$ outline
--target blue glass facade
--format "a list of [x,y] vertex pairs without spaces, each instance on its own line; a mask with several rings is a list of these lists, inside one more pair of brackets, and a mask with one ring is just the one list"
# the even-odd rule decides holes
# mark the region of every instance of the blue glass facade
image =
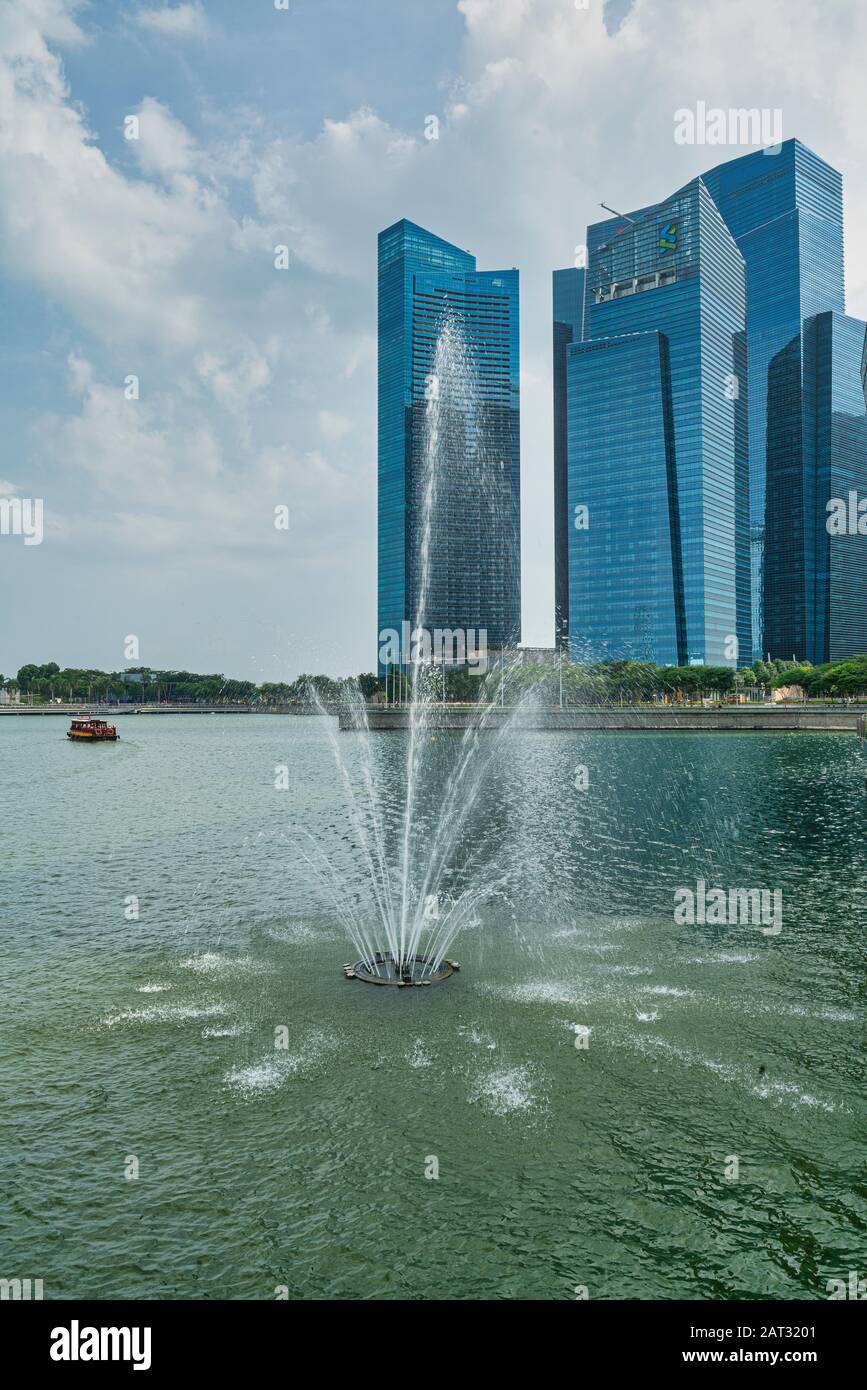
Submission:
[[699,178],[656,207],[589,227],[583,341],[567,347],[569,559],[569,648],[574,659],[632,658],[671,663],[737,664],[750,649],[748,426],[746,394],[737,387],[746,377],[745,263],[707,188]]
[[[378,500],[378,634],[418,618],[426,523],[429,531],[424,626],[487,631],[490,647],[520,640],[520,504],[518,271],[477,272],[474,256],[404,219],[379,235]],[[432,455],[436,457],[436,483],[427,515],[425,498]],[[432,439],[430,405],[433,386],[437,398],[436,438]]]
[[[804,321],[802,331],[771,360],[768,373],[768,397],[765,622],[766,647],[772,654],[820,664],[867,651],[867,517],[861,533],[857,502],[867,498],[867,415],[861,370],[865,352],[865,323],[845,315],[829,311]],[[828,530],[828,503],[834,499],[845,509],[846,523],[840,534]]]
[[568,555],[570,518],[568,504],[567,410],[567,346],[583,339],[584,302],[586,273],[585,268],[568,268],[553,271],[553,325],[552,348],[553,388],[554,499],[555,643],[557,647],[565,646],[568,638]]
[[[791,418],[791,399],[785,407],[786,419],[773,423],[769,418],[769,392],[772,375],[780,388],[781,354],[787,354],[791,371],[804,352],[801,337],[805,321],[824,311],[844,311],[842,183],[840,174],[798,140],[788,140],[774,156],[757,151],[714,168],[702,176],[747,263],[751,572],[753,628],[752,655],[791,656],[791,650],[776,650],[779,627],[764,633],[763,616],[774,603],[770,577],[786,565],[785,555],[771,556],[766,543],[767,450],[772,432],[778,452],[783,431],[788,430],[789,467],[801,474],[807,466],[799,436],[784,421]],[[794,541],[773,523],[775,542],[787,549]],[[795,375],[788,374],[788,395],[799,390]]]

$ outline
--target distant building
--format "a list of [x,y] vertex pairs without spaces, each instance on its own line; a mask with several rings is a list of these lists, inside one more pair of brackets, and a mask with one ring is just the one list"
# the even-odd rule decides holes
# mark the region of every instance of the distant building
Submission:
[[[152,684],[158,680],[157,672],[124,671],[119,673],[119,678],[124,687],[138,687],[143,688],[145,683]],[[133,690],[127,689],[121,698],[122,702],[136,701],[142,699],[142,690]]]
[[787,700],[805,700],[805,690],[800,684],[793,684],[785,686],[774,688],[771,693],[772,703],[781,703]]
[[867,412],[862,364],[865,359],[865,322],[836,312],[825,312],[806,320],[801,331],[771,360],[768,368],[766,540],[764,620],[765,648],[772,657],[794,657],[816,665],[867,652]]
[[702,179],[696,179],[658,205],[589,227],[583,340],[567,346],[569,562],[569,651],[574,660],[633,659],[665,664],[738,665],[750,648],[750,619],[747,402],[737,383],[746,379],[746,307],[744,259]]
[[570,518],[568,503],[567,371],[567,348],[572,343],[581,341],[584,336],[584,305],[586,270],[582,268],[568,268],[553,271],[553,323],[552,346],[553,387],[554,495],[555,644],[558,648],[568,643],[569,607],[568,558]]
[[[791,401],[783,402],[784,420],[775,422],[769,412],[772,368],[779,368],[782,353],[790,369],[796,360],[804,367],[802,333],[806,321],[826,311],[844,311],[842,175],[799,141],[790,138],[773,153],[758,150],[715,167],[702,176],[746,263],[747,307],[750,492],[752,658],[791,656],[791,650],[776,647],[780,627],[764,634],[764,617],[780,607],[773,593],[774,577],[789,565],[787,557],[767,545],[766,526],[788,548],[794,537],[771,515],[767,452],[773,435],[776,450],[791,418]],[[806,436],[788,432],[789,466],[800,476],[809,465],[804,455]],[[797,398],[801,388],[789,371],[789,389]]]
[[556,665],[560,659],[560,650],[556,647],[542,647],[522,646],[517,649],[516,656],[519,665]]
[[[572,655],[639,656],[693,662],[730,663],[733,636],[740,666],[766,656],[823,662],[867,651],[867,536],[849,525],[841,536],[828,529],[828,503],[867,499],[867,452],[864,399],[867,383],[864,325],[844,313],[842,178],[836,170],[796,139],[719,164],[668,200],[590,226],[581,333],[566,346],[569,494],[569,630]],[[555,307],[555,479],[558,471],[558,348],[568,332],[569,309]],[[745,282],[745,332],[731,326],[742,319],[731,242],[742,259]],[[562,504],[555,484],[555,529],[562,534]],[[569,282],[554,282],[562,305]],[[589,519],[575,518],[575,505],[589,508]]]
[[402,633],[404,624],[485,634],[490,648],[517,642],[520,637],[520,505],[518,271],[479,272],[473,255],[404,219],[380,233],[378,244],[378,647],[381,653],[384,633]]

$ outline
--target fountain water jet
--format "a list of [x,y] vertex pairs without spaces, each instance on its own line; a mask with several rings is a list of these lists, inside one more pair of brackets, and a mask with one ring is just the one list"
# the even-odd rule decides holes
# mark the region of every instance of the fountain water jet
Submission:
[[[419,528],[413,544],[416,603],[411,653],[403,655],[409,690],[404,806],[397,821],[381,782],[381,768],[374,753],[364,700],[356,687],[345,691],[346,710],[359,765],[350,773],[346,732],[338,734],[329,721],[328,736],[346,795],[348,813],[374,914],[356,908],[334,866],[314,843],[314,864],[360,957],[346,975],[376,983],[425,985],[450,976],[456,967],[445,956],[460,930],[476,921],[481,904],[505,887],[507,873],[491,854],[486,827],[474,827],[475,863],[464,838],[488,769],[510,722],[493,724],[492,713],[502,704],[508,673],[502,670],[480,675],[478,718],[460,737],[446,775],[430,776],[433,764],[455,745],[450,737],[434,744],[430,736],[434,715],[445,688],[445,656],[440,669],[424,658],[421,640],[432,609],[442,612],[448,597],[432,592],[441,583],[433,552],[443,535],[444,519],[463,496],[503,517],[512,500],[499,458],[488,454],[477,414],[479,396],[475,371],[460,322],[448,314],[440,327],[425,403],[419,465],[415,470],[415,497]],[[464,887],[455,890],[456,861],[463,856]],[[429,805],[429,788],[444,785],[437,805]],[[493,525],[488,533],[497,536],[503,529]],[[310,698],[323,709],[314,690]]]

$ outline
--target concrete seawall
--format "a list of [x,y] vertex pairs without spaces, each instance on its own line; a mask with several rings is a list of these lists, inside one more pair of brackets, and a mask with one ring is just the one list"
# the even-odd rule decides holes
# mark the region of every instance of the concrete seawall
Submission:
[[72,718],[94,717],[108,719],[123,718],[139,714],[186,714],[235,713],[248,714],[252,712],[251,705],[212,705],[200,704],[122,705],[94,704],[26,705],[0,705],[0,716],[48,716],[57,715]]
[[[516,715],[515,728],[526,731],[579,730],[583,731],[748,732],[788,731],[857,732],[859,712],[856,708],[745,706],[718,710],[671,708],[648,710],[619,708],[584,710],[545,709]],[[445,707],[429,711],[430,728],[444,730],[463,730],[473,725],[479,717],[475,709]],[[367,710],[371,731],[396,731],[408,728],[409,717],[407,709],[372,707]],[[490,728],[498,728],[510,717],[511,711],[493,711],[487,722]],[[340,729],[352,729],[351,718],[340,715]]]
[[[551,708],[525,712],[515,717],[515,728],[526,731],[578,730],[583,731],[784,732],[807,731],[856,733],[864,707],[784,707],[771,705],[730,707],[718,710],[666,707],[656,709],[614,708],[576,710]],[[319,713],[303,706],[261,707],[246,705],[166,705],[152,706],[0,705],[0,716],[38,716],[85,717],[89,715],[126,722],[137,715],[204,714],[235,714],[303,717]],[[432,729],[462,731],[478,722],[477,708],[444,706],[431,709],[428,720]],[[409,728],[409,711],[399,707],[368,706],[368,720],[371,731],[397,731]],[[325,707],[325,714],[338,717],[341,730],[353,728],[352,717],[333,704]],[[492,711],[485,722],[494,730],[512,717],[510,709]]]
[[[108,719],[125,718],[136,715],[250,714],[303,716],[313,712],[301,705],[283,706],[256,706],[248,704],[178,704],[165,703],[158,705],[143,704],[99,705],[66,704],[54,705],[0,705],[0,716],[36,716],[95,717]],[[325,706],[326,713],[337,715],[337,706]]]

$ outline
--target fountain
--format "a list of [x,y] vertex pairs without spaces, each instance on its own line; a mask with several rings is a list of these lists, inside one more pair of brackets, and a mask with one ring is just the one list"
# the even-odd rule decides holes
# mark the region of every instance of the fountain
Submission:
[[363,960],[344,965],[344,976],[349,979],[360,979],[365,982],[380,985],[393,985],[398,987],[415,986],[426,986],[448,978],[461,968],[454,960],[444,959],[437,965],[424,955],[409,957],[401,964],[389,953],[377,952],[372,962]]
[[[499,459],[487,459],[483,432],[474,418],[477,396],[474,370],[459,321],[447,315],[438,333],[433,377],[426,393],[420,467],[416,479],[419,525],[414,552],[417,556],[416,603],[412,658],[404,657],[409,696],[404,805],[397,812],[384,789],[368,723],[366,704],[357,688],[347,692],[343,723],[357,738],[337,733],[329,720],[328,734],[344,790],[355,847],[362,860],[366,902],[353,902],[340,871],[314,843],[314,866],[330,890],[332,904],[357,952],[358,960],[343,967],[347,978],[380,985],[427,986],[451,977],[459,967],[446,954],[461,930],[476,921],[480,905],[503,888],[507,874],[491,853],[483,825],[466,834],[487,770],[511,721],[492,721],[491,714],[502,704],[509,673],[503,669],[480,675],[479,718],[454,741],[450,736],[437,742],[431,732],[435,712],[445,693],[445,664],[426,659],[417,634],[425,633],[433,589],[432,544],[437,505],[451,503],[459,486],[491,508],[508,504]],[[450,756],[447,771],[431,777],[432,763]],[[431,805],[429,788],[444,787]],[[353,753],[358,765],[349,771]]]

